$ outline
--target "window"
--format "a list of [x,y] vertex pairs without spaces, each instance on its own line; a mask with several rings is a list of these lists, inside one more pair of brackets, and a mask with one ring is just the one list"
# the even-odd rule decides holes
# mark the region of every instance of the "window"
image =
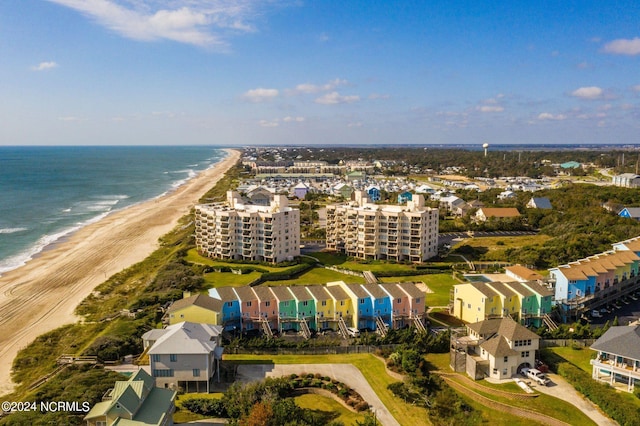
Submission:
[[158,354],[152,354],[151,357],[151,361],[156,362],[160,362],[160,355]]
[[504,362],[507,363],[508,361],[508,356],[505,356],[504,358]]
[[170,354],[170,362],[177,362],[177,354]]
[[227,302],[227,306],[230,307],[232,307],[233,303],[231,302]]
[[529,351],[523,351],[521,354],[522,357],[524,358],[529,357]]
[[193,376],[195,377],[199,377],[200,375],[200,369],[193,369]]
[[323,300],[321,303],[322,306],[326,306],[326,300]]
[[269,307],[270,305],[270,301],[266,301],[265,304],[266,307]]
[[362,297],[359,301],[360,304],[364,304],[365,303],[365,299],[363,298]]
[[468,309],[471,309],[471,305],[469,302],[467,306],[468,306]]
[[153,377],[173,377],[174,374],[172,369],[154,369],[152,372]]
[[308,301],[303,301],[303,306],[308,306]]
[[247,307],[251,307],[252,302],[251,301],[247,301],[246,304]]

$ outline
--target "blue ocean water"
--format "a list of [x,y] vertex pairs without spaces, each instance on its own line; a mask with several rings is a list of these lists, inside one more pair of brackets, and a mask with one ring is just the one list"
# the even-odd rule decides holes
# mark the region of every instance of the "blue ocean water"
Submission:
[[176,188],[201,171],[220,161],[227,154],[219,148],[203,146],[91,146],[66,147],[0,147],[0,273],[19,267],[46,247],[85,225],[100,219],[110,212],[159,196]]

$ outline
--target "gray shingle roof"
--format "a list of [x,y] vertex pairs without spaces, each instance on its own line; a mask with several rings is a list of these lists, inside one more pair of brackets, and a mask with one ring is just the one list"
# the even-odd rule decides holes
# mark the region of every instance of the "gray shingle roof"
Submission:
[[516,340],[541,339],[538,335],[529,330],[525,327],[519,324],[509,317],[502,318],[490,319],[467,325],[467,327],[480,335],[487,336],[494,334],[498,334],[512,341]]
[[636,360],[640,360],[640,326],[618,326],[610,327],[591,347],[591,349],[617,355]]
[[222,312],[222,301],[218,299],[213,298],[206,295],[199,294],[193,296],[178,300],[174,301],[168,309],[169,313],[191,306],[196,306],[216,312]]

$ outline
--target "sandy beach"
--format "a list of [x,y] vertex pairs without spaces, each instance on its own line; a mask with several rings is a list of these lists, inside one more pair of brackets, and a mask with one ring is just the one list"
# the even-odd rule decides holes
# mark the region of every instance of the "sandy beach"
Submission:
[[10,369],[17,352],[43,333],[76,321],[74,309],[98,285],[114,274],[144,259],[158,247],[158,239],[172,229],[180,218],[189,212],[203,194],[211,188],[240,157],[240,151],[227,149],[228,157],[167,195],[113,213],[101,220],[85,227],[23,266],[0,277],[0,325],[2,329],[0,336],[0,396],[12,392],[13,386],[10,377]]

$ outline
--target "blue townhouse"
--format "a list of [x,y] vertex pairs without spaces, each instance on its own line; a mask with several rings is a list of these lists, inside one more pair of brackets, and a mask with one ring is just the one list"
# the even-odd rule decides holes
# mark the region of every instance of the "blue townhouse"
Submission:
[[240,302],[232,287],[221,287],[209,289],[209,296],[222,301],[222,324],[224,327],[225,331],[240,331],[242,326],[242,319]]

